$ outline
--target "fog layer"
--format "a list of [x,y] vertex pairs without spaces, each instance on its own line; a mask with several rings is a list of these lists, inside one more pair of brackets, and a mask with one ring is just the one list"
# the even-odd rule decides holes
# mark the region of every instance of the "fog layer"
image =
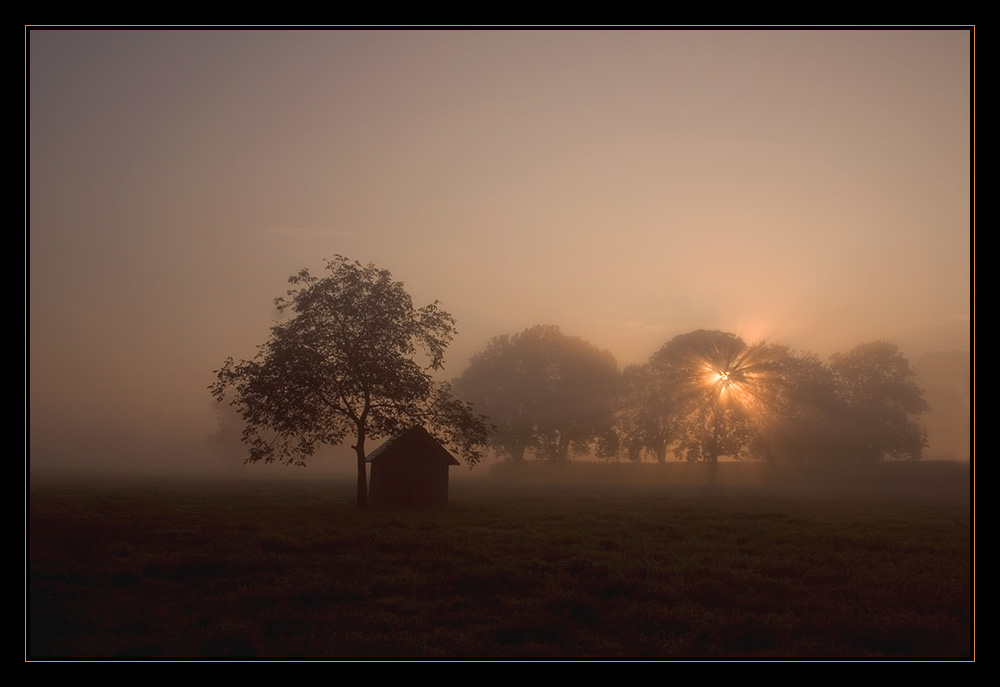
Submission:
[[[967,31],[151,31],[31,30],[28,36],[28,439],[32,469],[194,469],[229,463],[207,438],[222,430],[207,388],[225,357],[252,358],[276,317],[272,299],[285,293],[288,276],[338,254],[389,269],[420,305],[436,300],[456,318],[459,334],[446,356],[445,377],[457,376],[491,338],[548,323],[615,355],[619,367],[644,362],[670,338],[697,329],[723,329],[751,342],[767,339],[825,358],[866,341],[891,340],[933,387],[926,398],[968,404],[968,367],[956,367],[954,383],[920,363],[926,353],[970,351],[971,291],[971,34]],[[930,438],[956,447],[969,440],[931,426]]]

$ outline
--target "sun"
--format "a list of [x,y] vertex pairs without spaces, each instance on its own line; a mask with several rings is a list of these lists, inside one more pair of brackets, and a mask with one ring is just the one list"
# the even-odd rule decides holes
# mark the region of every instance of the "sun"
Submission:
[[717,361],[705,360],[702,364],[701,380],[704,387],[712,393],[720,397],[735,392],[739,385],[740,377],[739,370],[730,366],[720,365]]
[[727,392],[734,393],[739,390],[738,370],[724,369],[716,369],[716,377],[713,381],[717,390],[720,395],[726,394]]
[[704,345],[688,353],[687,363],[688,377],[679,384],[689,384],[692,392],[705,394],[712,402],[736,409],[748,416],[760,414],[762,418],[769,413],[768,407],[779,392],[782,378],[778,372],[786,355],[784,351],[761,343],[747,346]]
[[745,355],[721,364],[717,361],[706,360],[703,364],[702,384],[720,402],[735,403],[747,410],[755,404],[754,391],[759,375],[754,372],[752,362]]

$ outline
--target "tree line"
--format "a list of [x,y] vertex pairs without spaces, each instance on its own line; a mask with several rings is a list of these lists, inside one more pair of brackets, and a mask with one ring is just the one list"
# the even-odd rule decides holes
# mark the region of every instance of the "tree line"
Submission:
[[512,461],[524,461],[527,455],[559,462],[591,451],[601,458],[665,461],[670,454],[692,461],[716,462],[723,457],[780,460],[877,460],[886,456],[918,459],[927,439],[913,417],[927,409],[908,363],[895,345],[876,341],[833,356],[828,364],[780,345],[763,343],[748,345],[732,333],[700,330],[672,338],[645,363],[620,370],[613,355],[547,324],[493,339],[451,386],[433,379],[456,332],[454,318],[435,302],[419,308],[388,271],[335,255],[322,279],[304,269],[289,278],[292,288],[273,302],[282,315],[253,360],[225,360],[209,389],[218,402],[228,401],[242,417],[248,462],[279,462],[302,465],[321,446],[353,441],[358,473],[358,506],[367,505],[366,457],[370,441],[422,424],[473,467],[483,459],[487,448]]
[[620,373],[613,355],[549,325],[538,325],[517,334],[495,337],[454,382],[455,391],[497,427],[490,439],[493,450],[510,461],[522,461],[530,453],[541,459],[563,461],[574,455],[593,454],[600,458],[666,462],[668,457],[716,463],[722,458],[805,462],[836,461],[875,461],[884,458],[919,458],[926,443],[925,433],[914,417],[928,409],[909,363],[894,344],[878,340],[832,356],[828,365],[812,354],[799,354],[786,346],[765,342],[748,344],[734,334],[703,329],[674,337],[642,364],[628,366]]

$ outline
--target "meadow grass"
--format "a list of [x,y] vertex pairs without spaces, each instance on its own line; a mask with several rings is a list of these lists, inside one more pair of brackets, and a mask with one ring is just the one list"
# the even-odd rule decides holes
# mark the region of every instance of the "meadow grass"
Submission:
[[249,657],[410,658],[543,657],[846,657],[967,658],[972,656],[972,533],[969,497],[936,488],[852,495],[724,485],[606,484],[601,486],[493,479],[453,483],[450,508],[434,511],[357,511],[351,481],[322,477],[313,481],[33,481],[29,492],[27,657]]

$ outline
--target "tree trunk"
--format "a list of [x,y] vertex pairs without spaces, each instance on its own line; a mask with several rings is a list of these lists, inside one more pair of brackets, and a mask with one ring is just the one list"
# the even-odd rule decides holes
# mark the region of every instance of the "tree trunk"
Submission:
[[359,432],[357,442],[355,447],[357,458],[358,475],[357,486],[357,504],[359,508],[364,509],[368,507],[368,493],[367,480],[366,457],[364,448],[365,438],[363,432]]
[[718,461],[722,448],[721,443],[721,419],[717,413],[715,419],[715,423],[710,447],[710,451],[707,459],[710,465],[709,476],[709,484],[715,485],[718,477]]
[[506,447],[511,461],[515,463],[523,463],[526,450],[527,444],[523,442],[519,442]]
[[557,441],[557,449],[556,461],[563,462],[569,458],[570,440],[565,432],[559,432],[559,437]]
[[710,444],[707,458],[708,462],[714,465],[717,464],[722,448],[722,441],[721,437],[722,431],[722,419],[718,410],[716,410],[714,420],[713,432]]

